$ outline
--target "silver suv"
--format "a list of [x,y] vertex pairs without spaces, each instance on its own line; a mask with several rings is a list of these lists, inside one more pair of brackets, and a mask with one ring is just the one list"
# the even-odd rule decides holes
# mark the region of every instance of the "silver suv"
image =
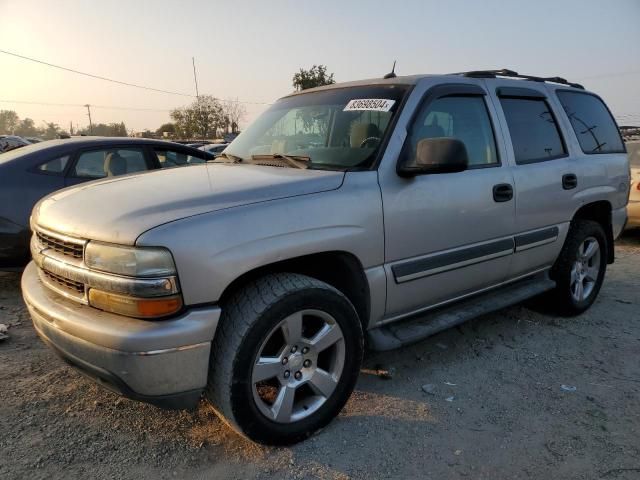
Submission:
[[544,293],[559,311],[569,316],[581,313],[594,303],[614,254],[613,242],[624,227],[630,181],[627,154],[612,115],[599,97],[563,79],[523,76],[505,69],[447,75],[395,77],[333,85],[293,94],[275,102],[213,162],[181,169],[120,177],[65,189],[38,202],[31,217],[33,259],[22,278],[24,297],[39,336],[66,360],[110,388],[132,398],[172,408],[193,406],[203,395],[236,431],[255,441],[273,444],[297,442],[330,422],[345,404],[356,383],[365,346],[378,351],[401,347],[476,316]]

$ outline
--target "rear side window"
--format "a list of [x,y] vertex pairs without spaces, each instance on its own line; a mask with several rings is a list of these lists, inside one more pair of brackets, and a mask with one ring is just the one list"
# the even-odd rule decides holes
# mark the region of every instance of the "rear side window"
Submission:
[[145,158],[144,153],[141,149],[133,148],[109,148],[105,149],[97,150],[82,153],[76,163],[73,176],[85,178],[100,178],[109,177],[148,170]]
[[160,164],[161,168],[169,168],[182,166],[186,166],[194,164],[205,163],[205,155],[203,152],[202,156],[194,156],[183,152],[159,147],[161,148],[153,148]]
[[501,97],[500,101],[506,118],[514,150],[516,164],[524,164],[557,158],[566,155],[566,150],[554,116],[547,102],[543,99]]
[[557,95],[571,123],[580,144],[582,151],[587,154],[610,153],[624,153],[624,146],[618,129],[613,118],[604,103],[597,97],[590,94],[565,91],[558,91]]
[[69,155],[64,155],[66,156],[59,157],[49,161],[42,164],[37,168],[39,171],[51,174],[61,174],[65,169],[69,159]]

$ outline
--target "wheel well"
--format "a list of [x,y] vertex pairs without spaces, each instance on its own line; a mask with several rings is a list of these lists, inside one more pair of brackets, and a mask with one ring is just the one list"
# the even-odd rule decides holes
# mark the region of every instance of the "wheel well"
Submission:
[[575,213],[574,220],[579,219],[596,221],[601,224],[605,232],[607,240],[607,257],[608,263],[614,263],[614,242],[611,216],[612,208],[611,204],[607,201],[597,201],[583,206]]
[[364,329],[368,324],[370,312],[370,296],[369,287],[364,270],[359,260],[351,253],[336,251],[308,255],[285,260],[257,268],[242,275],[227,286],[221,296],[220,303],[224,303],[227,298],[234,292],[256,278],[269,274],[283,272],[303,274],[320,280],[332,286],[342,292],[351,302],[354,306]]

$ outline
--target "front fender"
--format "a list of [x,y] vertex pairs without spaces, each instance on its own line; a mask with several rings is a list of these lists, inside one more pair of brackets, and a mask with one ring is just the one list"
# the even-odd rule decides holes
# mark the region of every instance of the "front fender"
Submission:
[[190,217],[159,226],[144,233],[137,239],[136,244],[143,246],[163,246],[169,248],[175,260],[185,303],[191,305],[216,302],[227,286],[242,275],[262,266],[306,255],[331,251],[341,251],[353,254],[365,268],[383,264],[384,238],[381,200],[376,172],[351,172],[346,175],[342,187],[337,190],[247,205]]

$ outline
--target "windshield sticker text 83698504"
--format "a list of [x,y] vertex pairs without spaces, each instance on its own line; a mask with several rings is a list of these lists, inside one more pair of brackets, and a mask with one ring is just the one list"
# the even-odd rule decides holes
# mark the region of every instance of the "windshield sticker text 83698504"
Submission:
[[388,112],[394,104],[396,100],[382,99],[353,99],[348,102],[342,111],[373,111]]

